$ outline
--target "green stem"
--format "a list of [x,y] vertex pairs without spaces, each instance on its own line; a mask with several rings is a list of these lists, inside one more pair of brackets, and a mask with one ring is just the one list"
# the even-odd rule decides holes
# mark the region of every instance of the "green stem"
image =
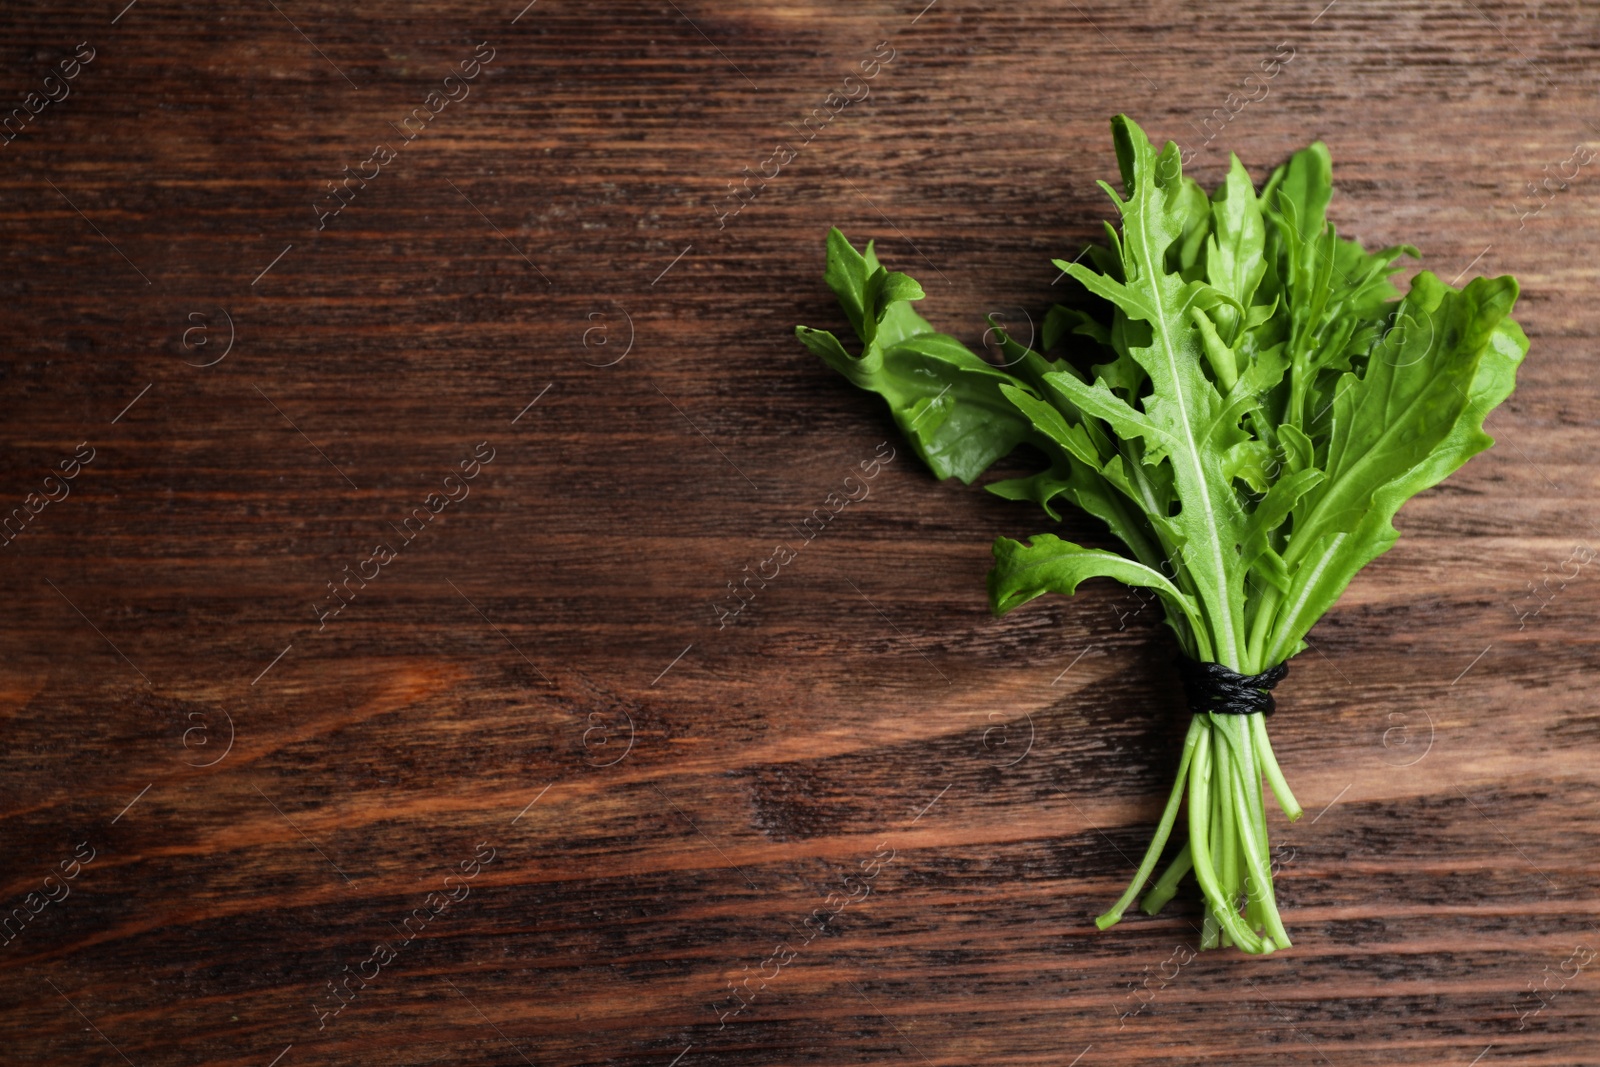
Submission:
[[1267,933],[1263,951],[1270,951],[1275,947],[1288,947],[1290,942],[1275,904],[1267,845],[1267,832],[1265,824],[1264,800],[1256,770],[1257,764],[1251,741],[1252,732],[1246,724],[1240,724],[1237,740],[1238,746],[1232,768],[1236,790],[1234,798],[1238,815],[1243,857],[1247,865],[1248,890],[1257,902]]
[[1274,665],[1264,660],[1265,646],[1272,629],[1282,595],[1276,587],[1270,586],[1256,599],[1254,615],[1247,643],[1247,650],[1252,664],[1259,670]]
[[[1224,904],[1230,911],[1237,911],[1238,860],[1238,848],[1233,825],[1233,806],[1228,788],[1214,788],[1218,784],[1214,775],[1213,780],[1211,821],[1214,847],[1212,861],[1218,875],[1218,881]],[[1223,948],[1233,943],[1225,928],[1221,933],[1220,940]],[[1214,753],[1220,752],[1220,746],[1213,749]]]
[[[1214,777],[1218,788],[1228,789],[1230,785],[1227,765],[1228,753],[1213,753],[1212,735],[1218,729],[1212,715],[1196,715],[1197,720],[1205,720],[1206,727],[1200,733],[1190,770],[1188,807],[1191,853],[1194,863],[1194,872],[1209,905],[1208,911],[1229,934],[1235,944],[1254,955],[1265,951],[1262,941],[1251,931],[1246,929],[1238,913],[1224,898],[1211,857],[1212,843],[1209,830],[1209,814]],[[1214,764],[1218,758],[1224,761],[1221,775],[1216,775]]]
[[1235,825],[1234,805],[1231,801],[1231,789],[1213,788],[1213,824],[1219,831],[1215,836],[1217,844],[1215,863],[1226,903],[1230,910],[1236,911],[1240,883],[1239,840]]
[[1191,719],[1175,781],[1154,834],[1130,885],[1114,906],[1095,920],[1101,930],[1117,923],[1151,878],[1186,800],[1189,838],[1140,901],[1146,914],[1156,914],[1175,894],[1182,878],[1192,870],[1207,903],[1200,948],[1231,944],[1250,954],[1268,953],[1291,944],[1276,904],[1269,857],[1263,778],[1270,785],[1291,820],[1302,813],[1272,753],[1263,716],[1201,715]]
[[1141,908],[1147,915],[1154,915],[1175,895],[1179,882],[1192,868],[1193,863],[1189,844],[1185,843],[1155,884],[1141,901]]
[[1202,932],[1199,946],[1201,950],[1208,950],[1218,948],[1220,944],[1219,934],[1220,926],[1215,915],[1211,910],[1207,909],[1204,914]]
[[1259,935],[1265,930],[1262,906],[1256,894],[1251,891],[1247,880],[1244,904],[1244,914],[1246,924]]
[[1264,775],[1285,814],[1291,822],[1297,820],[1304,812],[1292,792],[1277,762],[1267,733],[1264,715],[1257,713],[1249,716],[1260,773]]
[[1104,930],[1119,921],[1127,907],[1131,905],[1150,876],[1171,833],[1182,797],[1185,783],[1198,742],[1204,731],[1197,718],[1190,723],[1173,788],[1147,851],[1128,889],[1110,909],[1096,919],[1097,928]]

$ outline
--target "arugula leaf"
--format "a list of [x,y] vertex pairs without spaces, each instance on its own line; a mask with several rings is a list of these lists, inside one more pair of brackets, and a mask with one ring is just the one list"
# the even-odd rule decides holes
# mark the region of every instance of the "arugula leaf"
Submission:
[[[1311,546],[1296,556],[1296,577],[1284,597],[1264,659],[1277,662],[1304,649],[1304,635],[1335,602],[1360,569],[1394,545],[1399,535],[1392,522],[1402,503],[1438,483],[1473,456],[1493,445],[1493,438],[1482,429],[1485,416],[1508,397],[1514,388],[1515,372],[1528,349],[1528,338],[1514,320],[1500,317],[1479,354],[1465,407],[1442,440],[1419,462],[1373,491],[1370,507],[1351,531],[1324,534],[1312,541],[1309,531],[1303,542]],[[1468,288],[1480,281],[1510,285],[1509,299],[1515,299],[1516,282],[1508,277],[1490,280],[1476,279]]]
[[1322,466],[1327,476],[1319,491],[1311,495],[1301,529],[1303,536],[1325,528],[1351,530],[1372,507],[1374,492],[1400,474],[1423,462],[1455,428],[1469,403],[1468,393],[1491,335],[1515,301],[1516,284],[1509,279],[1474,279],[1462,294],[1449,291],[1433,274],[1424,271],[1416,277],[1396,316],[1396,324],[1371,352],[1361,373],[1346,372],[1334,399],[1331,432]]
[[1193,599],[1176,588],[1168,578],[1151,568],[1113,552],[1083,547],[1048,534],[1037,534],[1026,545],[1003,537],[997,539],[993,549],[996,564],[989,574],[989,594],[994,613],[1002,614],[1047,592],[1071,595],[1082,581],[1096,577],[1111,577],[1128,585],[1151,588],[1170,606],[1198,624],[1197,613]]
[[955,475],[968,484],[1031,435],[1031,423],[1000,394],[999,387],[1013,380],[1010,375],[982,360],[953,337],[936,332],[909,305],[924,296],[920,287],[905,274],[891,274],[879,266],[871,243],[862,257],[836,228],[830,232],[827,278],[864,347],[860,356],[851,356],[832,333],[799,326],[795,331],[805,346],[857,385],[887,399],[899,428],[925,463],[942,479]]

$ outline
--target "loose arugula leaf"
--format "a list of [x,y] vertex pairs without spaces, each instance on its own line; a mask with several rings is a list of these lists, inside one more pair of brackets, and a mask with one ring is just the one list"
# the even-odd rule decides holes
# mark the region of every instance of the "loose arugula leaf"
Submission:
[[[1053,520],[1062,497],[1102,520],[1127,553],[1082,547],[1046,534],[996,541],[989,584],[992,609],[1000,615],[1050,591],[1070,595],[1088,578],[1107,577],[1155,591],[1183,650],[1251,676],[1301,651],[1306,633],[1362,568],[1396,542],[1393,519],[1405,500],[1434,485],[1491,444],[1483,419],[1510,394],[1529,341],[1510,316],[1518,288],[1511,278],[1477,279],[1459,291],[1422,271],[1403,296],[1390,280],[1409,245],[1367,252],[1326,221],[1333,188],[1330,152],[1315,142],[1273,172],[1258,194],[1237,157],[1211,197],[1183,175],[1176,145],[1156,150],[1136,124],[1120,115],[1111,122],[1122,193],[1101,182],[1121,217],[1102,247],[1055,265],[1083,286],[1090,308],[1053,307],[1041,331],[1046,352],[1063,345],[1086,359],[1088,372],[1032,351],[999,331],[1005,367],[995,367],[918,316],[909,303],[924,296],[914,279],[881,268],[871,245],[859,254],[837,230],[829,232],[826,276],[863,348],[852,357],[830,333],[797,328],[802,342],[858,385],[883,395],[902,430],[936,475],[971,480],[1025,440],[1045,454],[1045,470],[987,486],[996,496],[1037,502]],[[1096,922],[1116,923],[1155,868],[1187,789],[1189,838],[1144,900],[1153,913],[1192,868],[1208,902],[1202,947],[1231,943],[1251,953],[1289,945],[1273,898],[1261,783],[1264,778],[1292,819],[1300,813],[1271,749],[1261,715],[1194,715],[1173,792],[1130,891]]]
[[954,338],[937,332],[911,309],[910,301],[924,298],[921,288],[905,274],[889,274],[879,265],[870,242],[863,257],[836,228],[830,232],[826,277],[863,345],[861,356],[851,356],[833,334],[800,326],[795,331],[804,345],[858,386],[884,396],[903,435],[939,478],[957,477],[968,484],[1033,433],[1031,423],[1000,394],[998,387],[1013,380],[1009,374],[987,363]]

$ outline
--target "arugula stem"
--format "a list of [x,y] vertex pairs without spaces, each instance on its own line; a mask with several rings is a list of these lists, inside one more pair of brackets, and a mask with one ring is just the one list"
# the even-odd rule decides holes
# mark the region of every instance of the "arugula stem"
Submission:
[[1246,724],[1240,723],[1237,736],[1237,747],[1231,769],[1236,787],[1234,799],[1238,816],[1243,858],[1247,865],[1247,879],[1251,895],[1257,901],[1266,926],[1266,952],[1275,947],[1288,947],[1290,942],[1276,907],[1270,871],[1263,801],[1252,742],[1253,730]]
[[[1213,904],[1214,892],[1207,889],[1206,881],[1201,877],[1198,860],[1195,878],[1200,885],[1206,905],[1202,934],[1201,949],[1221,947],[1222,943],[1221,913]],[[1213,740],[1208,753],[1207,768],[1204,803],[1208,822],[1214,821],[1216,790],[1211,788],[1215,783],[1215,776],[1213,767],[1215,742]],[[1201,838],[1196,851],[1205,857],[1206,863],[1213,872],[1216,866],[1216,856],[1215,841]],[[1194,799],[1191,794],[1191,812]]]
[[1183,795],[1186,778],[1190,772],[1195,751],[1204,730],[1196,717],[1191,723],[1187,734],[1174,785],[1150,844],[1129,887],[1114,905],[1095,920],[1098,928],[1104,930],[1119,921],[1125,911],[1133,902],[1150,876],[1171,833]]
[[1186,842],[1151,889],[1146,894],[1141,902],[1141,908],[1147,915],[1154,915],[1175,895],[1181,878],[1191,870],[1193,864],[1190,845]]
[[1303,812],[1278,764],[1267,733],[1264,714],[1256,713],[1248,716],[1254,740],[1259,772],[1265,777],[1285,814],[1291,822],[1300,818]]
[[1217,744],[1214,734],[1212,749],[1213,769],[1210,794],[1209,828],[1211,835],[1211,862],[1216,874],[1218,887],[1224,899],[1231,895],[1231,871],[1232,849],[1234,845],[1231,815],[1231,798],[1226,797],[1224,788],[1219,788],[1219,758],[1222,754],[1222,747]]
[[[1218,880],[1222,895],[1222,905],[1232,912],[1237,912],[1237,892],[1239,881],[1239,848],[1234,825],[1234,808],[1230,790],[1225,786],[1230,777],[1223,782],[1223,788],[1213,788],[1211,821],[1216,830],[1213,838],[1214,848],[1213,864],[1218,872]],[[1232,942],[1225,928],[1220,938],[1224,947]],[[1218,746],[1213,752],[1221,752]]]
[[1247,641],[1247,652],[1252,666],[1257,672],[1275,664],[1265,659],[1265,646],[1272,631],[1282,593],[1275,587],[1269,586],[1255,600],[1255,612]]
[[1214,784],[1222,789],[1229,789],[1229,776],[1225,762],[1220,777],[1216,775],[1215,759],[1228,760],[1228,752],[1217,752],[1211,737],[1218,727],[1211,715],[1196,715],[1196,721],[1204,720],[1206,726],[1200,732],[1190,770],[1188,811],[1191,849],[1195,874],[1209,905],[1208,912],[1242,950],[1256,955],[1267,950],[1261,939],[1245,927],[1236,909],[1228,905],[1219,884],[1211,853],[1213,846],[1210,831],[1210,794]]
[[1220,944],[1219,936],[1220,930],[1220,925],[1214,913],[1208,908],[1204,914],[1200,944],[1201,950],[1216,949]]
[[1263,918],[1263,910],[1257,895],[1251,892],[1247,883],[1244,898],[1244,914],[1246,924],[1259,935],[1264,932],[1265,926]]

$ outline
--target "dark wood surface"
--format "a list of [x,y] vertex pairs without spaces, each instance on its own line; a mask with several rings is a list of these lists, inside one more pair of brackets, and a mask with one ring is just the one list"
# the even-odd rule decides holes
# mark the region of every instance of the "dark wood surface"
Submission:
[[[24,3],[0,14],[1,96],[20,102],[85,41],[95,56],[0,151],[0,374],[7,515],[85,442],[94,459],[1,550],[0,822],[5,908],[25,913],[0,950],[0,1059],[13,1063],[183,1065],[1351,1064],[1595,1064],[1600,715],[1596,703],[1597,220],[1597,12],[1592,4],[1344,0],[1332,4],[864,3],[395,4]],[[904,450],[724,628],[714,607],[894,432],[884,413],[794,343],[792,324],[839,325],[820,277],[824,229],[836,223],[927,284],[926,315],[976,346],[986,311],[1039,314],[1054,300],[1050,262],[1093,238],[1109,206],[1092,182],[1115,175],[1105,120],[1118,110],[1199,152],[1190,171],[1211,186],[1234,148],[1258,176],[1313,137],[1332,147],[1339,228],[1369,244],[1413,242],[1440,276],[1515,273],[1532,348],[1515,395],[1490,421],[1499,445],[1401,513],[1402,543],[1360,577],[1296,663],[1271,730],[1307,818],[1271,816],[1293,949],[1268,959],[1192,951],[1199,910],[1189,890],[1163,915],[1096,932],[1090,919],[1122,889],[1171,781],[1181,721],[1169,639],[1151,610],[1107,582],[994,619],[982,598],[990,539],[1045,529],[1032,510],[931,478]],[[757,170],[829,96],[867,85],[731,218],[728,185]],[[407,544],[396,529],[482,441],[494,459]],[[483,43],[494,57],[407,142],[395,127]],[[395,155],[321,230],[314,204],[382,143]],[[328,586],[382,543],[401,548],[325,627]],[[375,973],[336,1016],[329,982]],[[894,56],[868,83],[845,83],[877,51]],[[735,1017],[728,984],[766,987]],[[403,921],[458,895],[407,941]],[[802,924],[855,896],[813,936]],[[1270,81],[1244,78],[1292,48]]]

